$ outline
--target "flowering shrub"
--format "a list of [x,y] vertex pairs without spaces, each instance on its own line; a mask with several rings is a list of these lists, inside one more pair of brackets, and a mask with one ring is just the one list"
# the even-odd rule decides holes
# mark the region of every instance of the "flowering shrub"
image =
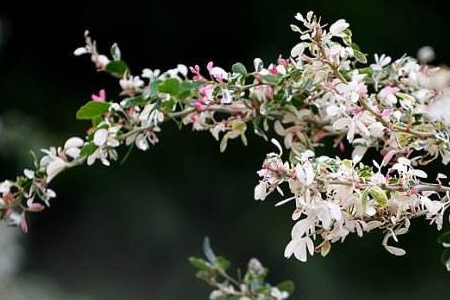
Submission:
[[[86,45],[75,50],[75,55],[88,55],[98,71],[104,71],[118,78],[122,93],[113,101],[103,89],[77,111],[77,118],[93,123],[84,137],[72,137],[62,146],[42,150],[43,156],[35,159],[35,170],[26,170],[14,180],[7,180],[0,184],[0,215],[7,223],[20,225],[27,232],[26,213],[43,210],[56,195],[49,185],[54,178],[63,171],[83,164],[92,165],[98,161],[107,166],[118,158],[118,147],[125,146],[145,151],[159,142],[158,135],[164,122],[173,121],[181,127],[189,125],[196,131],[209,131],[220,144],[220,151],[225,151],[229,142],[238,139],[246,146],[250,126],[254,133],[275,144],[279,152],[268,154],[257,174],[261,177],[255,189],[255,200],[264,200],[275,191],[287,198],[276,205],[293,204],[292,238],[285,249],[285,256],[304,261],[316,252],[326,256],[334,242],[343,242],[350,233],[363,234],[375,229],[384,231],[383,246],[393,255],[404,255],[405,251],[388,243],[392,240],[397,241],[399,236],[408,232],[412,218],[424,217],[441,230],[445,211],[450,205],[448,180],[445,174],[438,174],[436,178],[429,178],[423,167],[435,160],[445,165],[450,161],[450,71],[426,64],[434,58],[430,48],[423,48],[419,53],[419,60],[406,56],[393,60],[385,55],[375,55],[374,63],[368,64],[366,56],[352,40],[352,33],[346,20],[339,20],[328,27],[322,24],[320,18],[310,12],[304,16],[299,13],[295,17],[299,24],[290,26],[300,37],[300,42],[293,47],[289,57],[279,57],[276,62],[266,65],[258,58],[254,60],[254,67],[250,71],[241,63],[234,64],[229,72],[209,62],[204,70],[199,66],[188,67],[181,65],[165,72],[143,69],[140,75],[133,75],[124,61],[117,45],[112,45],[110,56],[100,53],[88,32],[84,33]],[[345,159],[314,155],[314,150],[331,141],[340,150],[349,147],[353,148],[351,158]],[[366,154],[369,149],[377,151],[384,158],[370,162]],[[269,137],[272,128],[280,136],[283,146],[275,139]],[[450,237],[441,239],[444,246],[450,245]],[[216,262],[210,259],[208,266],[212,268]],[[224,275],[220,272],[209,275]]]

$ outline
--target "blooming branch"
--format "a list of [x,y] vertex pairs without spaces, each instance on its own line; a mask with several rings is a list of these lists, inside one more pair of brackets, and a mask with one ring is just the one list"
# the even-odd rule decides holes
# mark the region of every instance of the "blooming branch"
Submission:
[[[423,52],[421,62],[406,56],[394,61],[386,55],[375,55],[375,62],[369,65],[366,56],[352,40],[352,34],[346,21],[339,20],[328,27],[322,24],[320,18],[310,12],[305,16],[298,13],[295,17],[301,26],[291,25],[292,30],[300,34],[300,41],[286,58],[281,57],[266,67],[258,57],[251,72],[241,63],[234,64],[229,72],[209,62],[204,70],[198,66],[188,67],[181,65],[162,73],[158,70],[143,69],[140,75],[132,75],[116,43],[111,48],[111,55],[100,54],[89,33],[85,32],[85,45],[75,50],[74,55],[89,55],[96,69],[117,77],[122,90],[117,99],[109,99],[103,89],[77,112],[77,118],[92,123],[85,136],[69,138],[63,146],[44,149],[42,158],[35,158],[35,169],[25,171],[14,180],[7,180],[0,184],[0,218],[27,230],[26,213],[43,210],[56,195],[48,184],[63,171],[83,164],[92,165],[98,161],[107,166],[119,157],[118,150],[121,146],[134,147],[144,151],[158,143],[163,123],[174,120],[180,127],[190,125],[194,131],[209,131],[220,144],[220,150],[225,151],[229,142],[238,138],[246,146],[249,128],[268,141],[272,127],[283,140],[284,147],[275,142],[280,149],[278,154],[269,153],[259,173],[261,179],[255,190],[255,199],[263,200],[276,189],[283,195],[283,186],[287,182],[291,195],[280,204],[292,201],[295,205],[293,218],[296,222],[285,254],[306,262],[307,252],[327,254],[332,243],[344,240],[349,233],[356,232],[359,236],[376,228],[385,231],[383,246],[394,255],[403,255],[405,250],[388,245],[389,240],[407,232],[411,219],[423,216],[442,228],[444,212],[450,204],[448,194],[450,190],[445,181],[447,175],[439,174],[435,181],[424,181],[429,176],[420,167],[436,159],[447,165],[450,160],[450,84],[450,71],[424,64],[433,56]],[[350,146],[353,150],[351,160],[314,155],[314,150],[326,144],[330,137],[341,151]],[[381,162],[373,162],[373,166],[361,163],[369,147],[377,150],[383,157]],[[282,147],[290,152],[288,160],[283,162]]]

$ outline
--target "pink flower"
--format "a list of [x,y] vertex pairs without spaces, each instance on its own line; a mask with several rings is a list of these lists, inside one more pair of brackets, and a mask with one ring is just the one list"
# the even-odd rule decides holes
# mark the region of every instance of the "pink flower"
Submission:
[[193,105],[198,111],[202,111],[206,110],[207,106],[204,105],[201,100],[196,101]]
[[35,212],[39,212],[45,209],[45,206],[39,203],[33,203],[33,199],[29,199],[27,202],[27,204],[29,211]]
[[189,67],[190,70],[194,75],[193,79],[196,81],[199,81],[204,79],[204,78],[200,73],[200,67],[197,65],[193,66],[195,67]]
[[271,64],[269,67],[269,69],[268,69],[270,73],[274,75],[278,74],[278,71],[276,65]]
[[326,135],[324,131],[321,130],[317,132],[314,136],[314,137],[313,141],[316,142],[320,141],[322,138],[326,136]]
[[20,220],[20,224],[23,232],[26,233],[28,232],[28,227],[25,213],[24,211],[21,215]]
[[397,94],[400,90],[399,88],[390,86],[387,86],[383,88],[378,94],[379,99],[389,106],[395,105],[397,103],[396,92]]
[[278,59],[278,61],[277,61],[279,65],[282,65],[287,68],[289,65],[289,60],[287,59],[285,59],[280,56]]
[[386,117],[391,115],[392,113],[392,109],[383,109],[380,114],[381,117]]
[[198,119],[199,117],[197,113],[194,113],[190,115],[189,118],[191,121],[191,122],[195,123]]
[[98,95],[94,94],[91,95],[91,97],[92,101],[98,102],[102,102],[106,101],[106,94],[104,89],[103,89],[99,91]]
[[214,77],[217,81],[221,82],[228,79],[228,73],[223,69],[219,67],[213,67],[213,63],[211,60],[207,65],[207,69],[212,77]]
[[209,104],[209,102],[213,100],[213,93],[215,86],[213,85],[205,85],[207,86],[202,86],[199,88],[199,92],[204,96],[200,99],[201,102],[205,104]]

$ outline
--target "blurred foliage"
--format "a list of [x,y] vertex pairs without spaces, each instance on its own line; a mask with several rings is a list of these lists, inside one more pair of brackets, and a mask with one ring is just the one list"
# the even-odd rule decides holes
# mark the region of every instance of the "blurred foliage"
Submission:
[[[381,249],[381,235],[371,234],[362,241],[354,236],[344,245],[334,249],[327,259],[315,258],[304,264],[282,257],[292,223],[289,207],[273,208],[274,202],[253,202],[253,187],[257,180],[256,172],[269,146],[256,137],[249,138],[249,147],[231,143],[225,154],[219,154],[218,144],[208,135],[178,130],[173,126],[161,134],[161,144],[146,153],[134,152],[125,164],[106,167],[80,168],[62,176],[52,184],[58,192],[58,198],[46,212],[31,218],[30,233],[21,239],[25,251],[20,268],[20,275],[44,278],[67,295],[83,294],[93,299],[157,299],[207,299],[208,288],[194,278],[185,257],[197,252],[203,236],[207,235],[238,265],[244,265],[248,257],[260,257],[271,269],[270,281],[277,282],[285,278],[292,278],[297,287],[293,299],[311,300],[356,298],[361,300],[386,299],[448,299],[448,274],[437,261],[442,251],[436,241],[439,233],[423,221],[413,222],[411,234],[401,241],[408,254],[404,258],[393,257]],[[82,32],[88,27],[104,47],[117,41],[132,71],[147,67],[165,69],[174,67],[178,63],[206,65],[209,60],[228,68],[238,60],[248,65],[258,56],[266,61],[273,60],[280,54],[288,54],[298,37],[288,29],[295,12],[313,9],[330,22],[343,17],[351,23],[355,40],[365,53],[384,53],[396,57],[406,52],[414,55],[422,45],[433,45],[438,55],[438,63],[450,62],[450,40],[446,37],[450,22],[447,9],[441,2],[380,0],[363,2],[353,0],[331,1],[320,0],[296,1],[231,1],[206,5],[200,2],[138,1],[117,2],[80,0],[75,3],[41,1],[28,3],[25,10],[22,3],[14,2],[0,9],[1,30],[0,57],[0,114],[3,128],[14,128],[6,143],[0,143],[0,177],[12,177],[32,160],[26,160],[28,148],[61,144],[65,137],[82,134],[89,124],[75,119],[75,111],[90,98],[90,94],[104,88],[111,95],[118,91],[115,81],[104,74],[96,74],[89,62],[72,56],[72,51],[83,43]],[[19,112],[10,122],[4,116]],[[0,140],[9,134],[2,132]]]
[[255,258],[250,259],[245,270],[237,269],[235,277],[229,275],[231,262],[222,256],[217,256],[213,251],[210,245],[209,238],[206,237],[203,244],[203,248],[206,259],[194,257],[189,257],[189,262],[198,270],[196,276],[214,288],[209,297],[212,300],[282,300],[286,299],[292,294],[295,289],[295,284],[291,281],[284,281],[275,286],[273,286],[265,280],[269,271]]

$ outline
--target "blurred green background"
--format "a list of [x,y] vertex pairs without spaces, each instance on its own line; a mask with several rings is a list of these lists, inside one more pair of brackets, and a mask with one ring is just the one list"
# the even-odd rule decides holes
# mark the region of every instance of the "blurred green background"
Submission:
[[[262,203],[253,201],[253,188],[258,179],[256,173],[271,145],[258,138],[250,138],[249,148],[233,141],[225,154],[219,154],[218,145],[209,134],[178,130],[171,124],[164,128],[159,145],[144,153],[136,151],[124,165],[83,167],[62,175],[52,183],[59,196],[48,211],[30,217],[30,232],[25,236],[16,229],[0,231],[0,277],[0,296],[6,299],[91,299],[95,300],[140,299],[176,300],[207,299],[210,289],[195,278],[186,258],[191,255],[200,255],[203,236],[210,236],[215,250],[242,267],[250,257],[259,257],[271,270],[270,279],[275,282],[289,278],[295,281],[297,288],[294,298],[299,300],[382,299],[387,300],[450,299],[449,275],[439,263],[441,248],[436,242],[438,232],[424,221],[414,221],[411,233],[401,238],[401,244],[408,252],[406,257],[391,257],[381,246],[381,233],[371,233],[362,240],[351,235],[343,245],[336,245],[327,258],[314,257],[305,263],[285,259],[282,254],[290,236],[292,207],[273,208],[277,195]],[[287,55],[299,37],[288,29],[295,13],[314,10],[330,23],[342,17],[351,23],[355,41],[367,53],[385,53],[396,58],[405,53],[414,55],[421,46],[432,45],[437,53],[437,63],[450,63],[449,10],[437,1],[327,1],[323,0],[299,1],[212,1],[203,3],[190,1],[80,1],[51,3],[43,1],[2,3],[0,12],[0,178],[12,178],[31,162],[27,150],[62,144],[68,136],[82,135],[88,124],[75,121],[75,111],[90,98],[90,94],[104,88],[111,97],[119,90],[115,80],[94,71],[89,59],[72,57],[73,50],[83,44],[83,31],[89,28],[105,53],[112,42],[119,42],[124,58],[136,72],[145,67],[165,69],[174,67],[177,63],[205,65],[210,60],[228,69],[237,60],[251,66],[253,57],[260,57],[267,62],[275,60],[279,54]]]

